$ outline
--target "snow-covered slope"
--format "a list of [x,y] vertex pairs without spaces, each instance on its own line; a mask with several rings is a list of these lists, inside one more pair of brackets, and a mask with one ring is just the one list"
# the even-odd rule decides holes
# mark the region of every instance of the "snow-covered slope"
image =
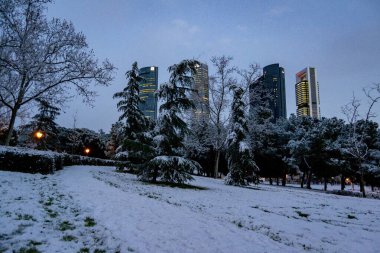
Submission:
[[[174,188],[148,184],[137,181],[134,175],[117,173],[110,167],[72,166],[48,176],[6,172],[0,172],[0,251],[11,252],[22,247],[35,247],[42,252],[76,252],[82,248],[105,250],[109,252],[126,252],[130,251],[139,252],[271,252],[278,250],[285,252],[378,252],[380,248],[380,200],[374,200],[340,196],[293,188],[285,188],[262,185],[254,189],[225,186],[221,180],[197,177],[191,184],[208,188],[204,190]],[[87,226],[92,218],[96,224],[92,226]]]

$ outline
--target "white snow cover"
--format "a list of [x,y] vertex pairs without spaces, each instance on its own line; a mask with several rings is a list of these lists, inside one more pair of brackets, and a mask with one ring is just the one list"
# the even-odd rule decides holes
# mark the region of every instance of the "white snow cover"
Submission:
[[246,151],[249,151],[250,149],[249,144],[245,141],[241,141],[239,144],[239,152],[242,153]]
[[[42,243],[35,247],[42,252],[77,252],[80,248],[103,249],[109,252],[130,252],[305,252],[379,252],[380,244],[380,204],[379,200],[340,196],[301,189],[263,185],[253,188],[244,188],[224,185],[223,180],[198,177],[191,184],[208,188],[203,190],[174,188],[144,183],[136,180],[136,175],[116,173],[112,167],[71,166],[52,175],[44,176],[0,171],[0,251],[11,252],[27,246],[32,241]],[[68,221],[76,227],[61,232],[60,224],[64,221]],[[93,218],[97,224],[92,227],[84,227],[84,220],[87,216]],[[71,242],[62,240],[65,235],[76,236]]]

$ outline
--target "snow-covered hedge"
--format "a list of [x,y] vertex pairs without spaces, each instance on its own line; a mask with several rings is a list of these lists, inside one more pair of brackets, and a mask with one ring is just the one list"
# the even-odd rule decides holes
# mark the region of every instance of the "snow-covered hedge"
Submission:
[[[362,197],[363,194],[360,192],[344,191],[338,190],[334,190],[326,193],[338,194],[337,195],[349,196],[358,197]],[[367,192],[366,195],[367,198],[380,199],[380,194],[375,192]]]
[[53,152],[49,151],[41,151],[27,148],[0,146],[0,170],[15,171],[21,172],[36,173],[40,173],[44,174],[53,173],[57,170],[62,169],[63,165],[63,160],[62,156],[58,153]]
[[60,153],[49,151],[41,151],[27,148],[17,147],[0,146],[0,170],[14,171],[32,173],[40,173],[45,174],[52,173],[63,168],[63,166],[78,165],[86,165],[109,166],[114,166],[117,162],[113,160],[108,160],[97,158],[66,154],[67,153]]
[[64,166],[77,165],[87,165],[106,166],[111,166],[115,165],[116,162],[113,160],[109,160],[91,157],[87,157],[83,156],[66,154],[67,153],[62,153],[63,161]]

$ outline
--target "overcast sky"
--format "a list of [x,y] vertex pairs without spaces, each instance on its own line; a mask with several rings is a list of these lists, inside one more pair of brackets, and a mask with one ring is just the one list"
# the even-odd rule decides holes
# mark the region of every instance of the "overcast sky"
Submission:
[[[97,87],[98,96],[93,108],[82,104],[80,97],[68,103],[58,120],[59,124],[68,127],[73,127],[73,115],[77,114],[77,127],[109,131],[111,124],[117,121],[119,114],[112,96],[116,92],[121,90],[126,83],[124,74],[136,60],[140,67],[155,65],[159,67],[159,83],[165,82],[168,78],[167,67],[186,58],[193,58],[210,64],[210,57],[225,55],[234,57],[233,65],[244,69],[251,63],[258,63],[262,67],[274,63],[278,63],[285,68],[287,108],[288,115],[295,112],[295,74],[308,65],[316,68],[320,88],[321,110],[322,116],[329,117],[335,116],[342,117],[341,106],[347,103],[354,92],[359,97],[363,98],[361,88],[380,82],[380,1],[376,0],[294,1],[212,0],[152,0],[148,1],[108,0],[55,0],[55,3],[49,6],[48,15],[72,21],[77,30],[85,33],[89,45],[99,59],[107,58],[118,68],[113,84],[109,87]],[[380,114],[380,104],[374,110]],[[210,65],[210,75],[214,71]]]

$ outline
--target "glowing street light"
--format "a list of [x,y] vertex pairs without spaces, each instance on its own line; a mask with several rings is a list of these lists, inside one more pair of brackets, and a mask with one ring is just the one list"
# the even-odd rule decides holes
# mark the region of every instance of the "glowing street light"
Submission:
[[84,151],[86,155],[89,155],[90,151],[91,152],[90,148],[85,148]]
[[41,131],[39,130],[35,132],[34,136],[39,140],[43,138],[44,137],[44,133]]

